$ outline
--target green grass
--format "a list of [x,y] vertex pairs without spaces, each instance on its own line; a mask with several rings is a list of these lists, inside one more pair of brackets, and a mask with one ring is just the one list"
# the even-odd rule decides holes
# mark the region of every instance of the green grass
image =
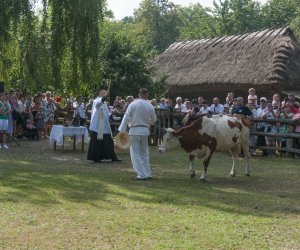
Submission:
[[[187,155],[182,151],[176,151],[160,156],[153,147],[151,151],[152,174],[159,179],[142,182],[130,181],[131,177],[135,176],[132,170],[128,153],[119,155],[124,161],[120,164],[96,164],[85,161],[86,154],[69,151],[55,153],[46,141],[33,142],[23,142],[21,148],[14,147],[8,151],[0,150],[0,249],[300,249],[300,167],[299,160],[288,158],[277,158],[273,159],[258,157],[252,159],[252,174],[250,178],[243,176],[244,168],[244,161],[239,161],[237,178],[230,178],[231,158],[226,154],[215,154],[208,171],[208,181],[204,183],[189,179]],[[200,160],[195,162],[198,164],[197,173],[199,178],[202,169]]]

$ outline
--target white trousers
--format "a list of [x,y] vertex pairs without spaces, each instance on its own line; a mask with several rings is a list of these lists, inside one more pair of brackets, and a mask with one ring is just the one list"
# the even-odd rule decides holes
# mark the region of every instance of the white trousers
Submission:
[[148,139],[148,135],[131,135],[131,139],[130,154],[133,167],[133,168],[137,174],[137,178],[146,178],[151,177],[151,173],[150,166],[149,158]]

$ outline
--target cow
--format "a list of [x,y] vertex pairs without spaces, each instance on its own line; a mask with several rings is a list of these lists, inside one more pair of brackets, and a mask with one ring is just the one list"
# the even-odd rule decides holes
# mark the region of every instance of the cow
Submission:
[[176,131],[171,128],[166,129],[166,133],[163,137],[162,143],[159,147],[159,152],[164,153],[162,152],[180,147],[188,153],[189,157],[189,174],[192,179],[196,176],[194,166],[194,161],[195,157],[202,159],[203,157],[203,171],[200,180],[204,182],[207,178],[207,169],[212,156],[215,151],[220,151],[229,150],[232,156],[233,161],[230,176],[234,177],[236,174],[236,161],[242,147],[246,161],[245,175],[250,177],[250,165],[249,140],[251,123],[248,118],[239,116],[221,115],[214,115],[211,117],[202,117],[195,121],[191,124]]

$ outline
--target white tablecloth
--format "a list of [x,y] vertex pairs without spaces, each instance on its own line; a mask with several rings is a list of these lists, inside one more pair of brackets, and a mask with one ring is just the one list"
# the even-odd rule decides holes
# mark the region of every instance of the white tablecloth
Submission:
[[63,144],[63,136],[76,136],[76,143],[81,142],[82,138],[83,135],[84,137],[84,141],[86,144],[89,140],[88,131],[86,127],[75,127],[71,126],[69,127],[65,127],[61,125],[54,125],[52,128],[49,141],[50,141],[51,144],[53,144],[55,140],[58,146]]

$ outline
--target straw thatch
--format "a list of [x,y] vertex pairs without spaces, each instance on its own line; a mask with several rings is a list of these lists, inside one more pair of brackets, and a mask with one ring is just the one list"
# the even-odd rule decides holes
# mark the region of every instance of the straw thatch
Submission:
[[177,42],[173,44],[163,53],[154,59],[152,66],[155,70],[158,77],[167,73],[167,81],[168,95],[172,97],[178,95],[188,97],[207,94],[210,96],[225,94],[225,92],[230,91],[247,94],[248,88],[253,87],[260,91],[269,92],[282,92],[282,90],[300,90],[300,45],[290,28],[285,27],[278,29],[268,29],[256,32],[232,36],[198,40]]

